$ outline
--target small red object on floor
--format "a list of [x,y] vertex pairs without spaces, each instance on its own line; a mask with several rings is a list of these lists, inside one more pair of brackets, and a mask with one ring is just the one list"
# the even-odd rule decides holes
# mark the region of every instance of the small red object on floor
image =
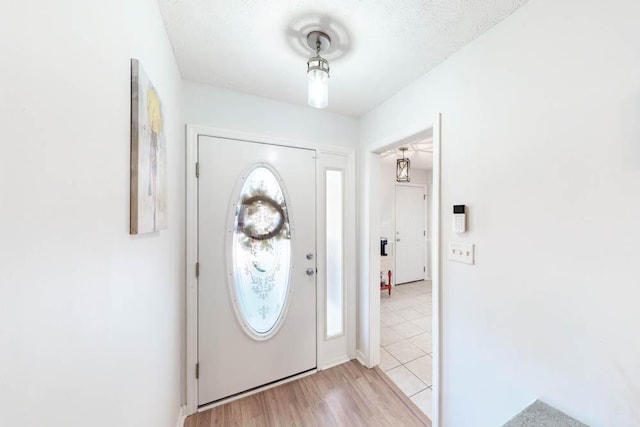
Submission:
[[380,290],[388,290],[389,297],[391,294],[392,283],[391,280],[392,274],[390,269],[388,272],[388,281],[386,284],[383,282],[381,282]]

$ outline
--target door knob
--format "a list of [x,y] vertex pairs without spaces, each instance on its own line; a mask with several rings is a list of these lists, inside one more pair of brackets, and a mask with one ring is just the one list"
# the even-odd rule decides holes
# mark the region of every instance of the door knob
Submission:
[[307,255],[306,253],[306,257],[308,260],[312,260],[314,256],[313,253],[308,253]]
[[310,276],[314,275],[315,271],[316,270],[312,268],[308,268],[306,271],[306,273],[309,277]]

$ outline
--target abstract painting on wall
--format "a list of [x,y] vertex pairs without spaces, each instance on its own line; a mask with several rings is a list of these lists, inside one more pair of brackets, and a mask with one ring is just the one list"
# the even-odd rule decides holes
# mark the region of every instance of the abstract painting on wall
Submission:
[[137,59],[131,59],[131,153],[130,210],[130,234],[137,234],[153,232],[167,228],[167,162],[165,128],[161,101],[159,96]]

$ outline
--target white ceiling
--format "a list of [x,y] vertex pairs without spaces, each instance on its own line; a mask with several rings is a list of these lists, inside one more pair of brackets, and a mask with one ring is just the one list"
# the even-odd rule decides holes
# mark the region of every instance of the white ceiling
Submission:
[[357,117],[369,111],[509,15],[528,0],[220,0],[158,0],[161,10],[184,79],[293,103],[307,105],[306,59],[313,53],[306,44],[306,34],[313,30],[322,30],[332,37],[332,46],[325,56],[330,62],[331,70],[328,110]]
[[395,164],[397,159],[402,158],[403,154],[399,147],[406,147],[408,150],[404,153],[404,157],[409,158],[411,162],[410,169],[420,169],[433,170],[433,139],[432,128],[400,142],[393,147],[380,153],[381,162],[385,167],[389,167]]

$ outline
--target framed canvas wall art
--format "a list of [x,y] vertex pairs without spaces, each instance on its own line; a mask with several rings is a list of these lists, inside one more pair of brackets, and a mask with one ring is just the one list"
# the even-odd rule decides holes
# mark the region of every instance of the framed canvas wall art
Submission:
[[130,234],[138,234],[154,232],[167,228],[167,166],[166,139],[162,106],[160,97],[137,59],[131,59],[131,154],[130,177]]

